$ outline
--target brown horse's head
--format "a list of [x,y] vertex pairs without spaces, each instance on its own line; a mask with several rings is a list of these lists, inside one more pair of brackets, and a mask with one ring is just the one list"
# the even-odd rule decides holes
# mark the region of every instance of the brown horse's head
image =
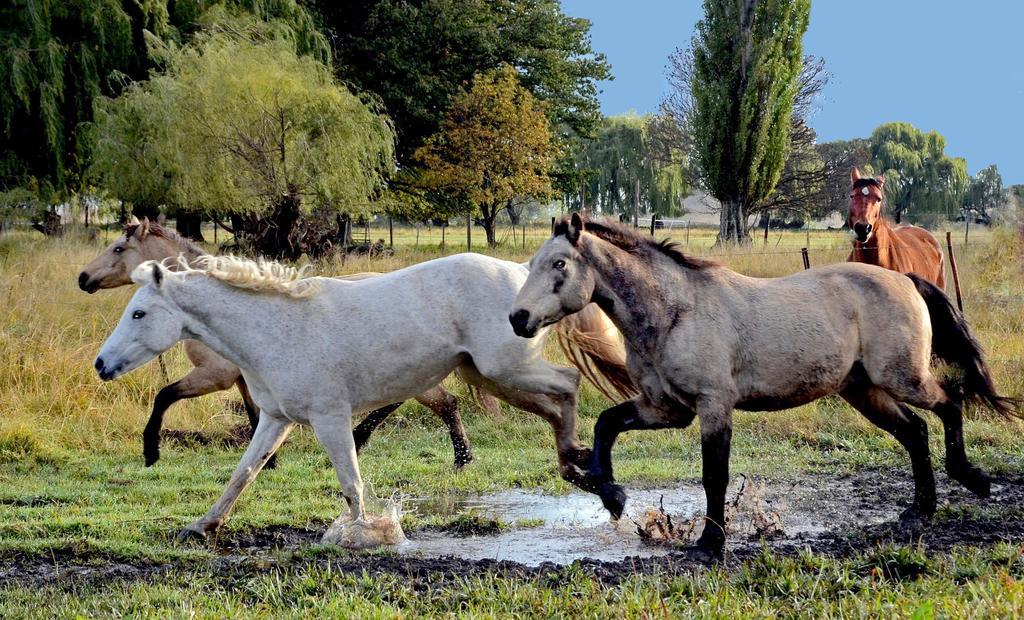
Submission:
[[864,243],[870,239],[882,216],[882,208],[884,196],[884,177],[862,177],[858,168],[854,167],[851,173],[852,187],[848,218],[848,224],[859,242]]
[[91,294],[100,289],[114,288],[131,284],[130,274],[138,265],[147,260],[158,260],[177,255],[181,250],[176,242],[157,232],[161,229],[144,217],[141,222],[134,218],[125,226],[124,232],[99,255],[84,267],[78,277],[79,288]]

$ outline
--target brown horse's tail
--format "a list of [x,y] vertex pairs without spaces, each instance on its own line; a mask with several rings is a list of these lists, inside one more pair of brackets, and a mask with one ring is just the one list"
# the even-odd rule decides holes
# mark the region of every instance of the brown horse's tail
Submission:
[[618,330],[603,311],[591,303],[578,313],[567,316],[558,323],[555,332],[557,341],[568,359],[600,392],[612,401],[629,399],[637,395],[638,391],[627,371],[625,349]]
[[965,402],[974,401],[984,405],[1007,417],[1024,418],[1021,412],[1022,400],[998,395],[980,344],[972,334],[963,315],[951,302],[942,290],[927,280],[911,273],[907,275],[914,283],[928,309],[932,326],[932,351],[938,358],[961,369],[962,376],[944,381],[943,386],[951,397]]

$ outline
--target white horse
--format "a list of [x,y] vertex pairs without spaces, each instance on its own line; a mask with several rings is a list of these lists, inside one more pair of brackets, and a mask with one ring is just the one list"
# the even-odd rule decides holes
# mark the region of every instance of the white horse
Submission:
[[578,370],[553,366],[541,357],[545,338],[524,339],[515,336],[506,315],[528,274],[525,266],[472,253],[433,260],[363,281],[348,281],[326,278],[301,278],[296,270],[274,263],[250,261],[232,257],[202,257],[194,267],[183,261],[174,272],[154,260],[141,264],[131,276],[140,285],[94,363],[102,380],[111,380],[138,368],[183,339],[196,339],[239,367],[260,411],[260,424],[224,492],[207,514],[184,529],[178,538],[205,537],[224,523],[233,505],[296,424],[309,424],[330,456],[349,508],[324,535],[324,540],[358,548],[379,545],[381,540],[365,517],[361,481],[352,431],[352,415],[416,396],[434,386],[456,369],[467,382],[482,388],[517,407],[543,416],[554,428],[561,475],[578,484],[590,453],[579,445],[576,432]]

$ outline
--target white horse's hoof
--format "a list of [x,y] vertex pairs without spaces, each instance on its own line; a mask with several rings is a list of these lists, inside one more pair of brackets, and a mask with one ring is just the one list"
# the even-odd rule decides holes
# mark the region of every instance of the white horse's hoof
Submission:
[[207,538],[207,532],[204,526],[198,523],[192,523],[180,531],[176,537],[176,543],[183,544],[191,542],[205,542]]
[[354,521],[347,517],[343,517],[336,520],[323,536],[321,543],[326,544],[332,544],[351,549],[368,549],[384,545],[398,545],[406,540],[397,515],[384,515],[366,520],[358,520]]

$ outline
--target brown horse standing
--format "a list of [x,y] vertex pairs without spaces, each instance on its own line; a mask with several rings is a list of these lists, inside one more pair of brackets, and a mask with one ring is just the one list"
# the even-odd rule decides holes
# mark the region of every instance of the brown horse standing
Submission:
[[939,241],[925,229],[910,225],[891,226],[882,214],[884,191],[884,177],[862,177],[858,168],[851,171],[852,189],[848,220],[849,226],[856,236],[848,262],[857,262],[875,265],[903,273],[914,273],[932,282],[940,288],[944,288],[944,260]]

